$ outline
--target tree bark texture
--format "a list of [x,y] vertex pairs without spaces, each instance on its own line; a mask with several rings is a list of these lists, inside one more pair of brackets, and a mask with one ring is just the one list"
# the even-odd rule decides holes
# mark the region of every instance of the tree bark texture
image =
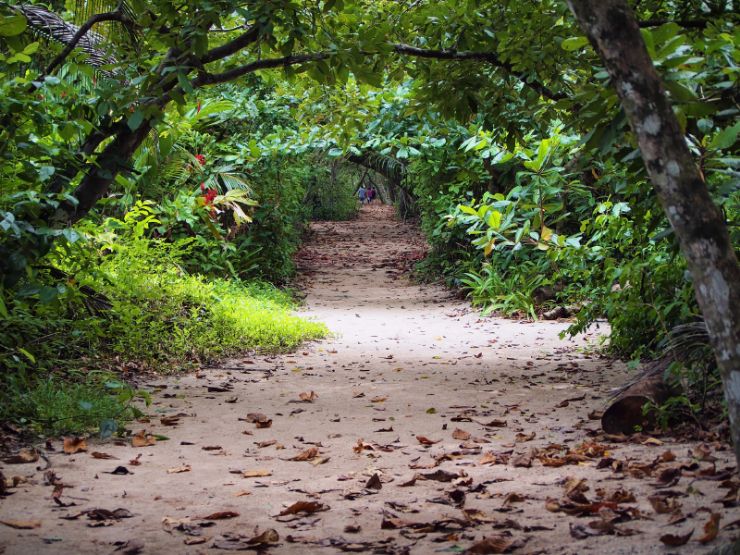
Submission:
[[722,376],[729,412],[731,431],[736,458],[740,461],[740,267],[729,236],[723,213],[714,203],[690,152],[659,77],[645,46],[634,14],[624,0],[568,0],[569,7],[604,63],[637,139],[646,168],[667,217],[678,239],[692,276],[697,300],[702,311]]

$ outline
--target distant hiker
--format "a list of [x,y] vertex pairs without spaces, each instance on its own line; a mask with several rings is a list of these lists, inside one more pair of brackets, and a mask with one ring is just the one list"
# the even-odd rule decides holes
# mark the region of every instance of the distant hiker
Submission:
[[366,202],[367,196],[367,189],[363,186],[365,185],[360,185],[360,186],[357,192],[358,198],[360,202],[360,204],[364,204]]
[[374,199],[376,195],[376,191],[374,187],[371,185],[368,190],[367,193],[367,204],[371,204]]

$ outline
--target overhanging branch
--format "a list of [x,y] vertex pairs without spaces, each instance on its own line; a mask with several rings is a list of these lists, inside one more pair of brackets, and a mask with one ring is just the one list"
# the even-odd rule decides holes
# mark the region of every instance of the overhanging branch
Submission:
[[267,69],[279,67],[285,67],[302,63],[322,60],[328,58],[330,54],[321,52],[323,53],[315,53],[291,55],[278,58],[269,58],[255,61],[232,69],[224,72],[215,74],[204,72],[200,73],[196,79],[191,83],[194,88],[231,81],[249,73],[263,69]]
[[392,46],[395,52],[404,55],[432,59],[460,61],[482,61],[500,69],[515,77],[525,85],[535,91],[542,96],[554,101],[561,100],[567,98],[565,94],[553,91],[540,82],[528,79],[526,75],[514,69],[511,64],[500,59],[495,52],[487,51],[461,51],[446,49],[433,50],[420,48],[405,44],[396,44]]

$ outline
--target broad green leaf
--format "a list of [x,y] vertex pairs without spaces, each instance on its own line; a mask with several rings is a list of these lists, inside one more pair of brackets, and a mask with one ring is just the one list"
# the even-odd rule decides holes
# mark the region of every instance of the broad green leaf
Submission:
[[727,149],[734,145],[738,138],[738,134],[740,134],[740,122],[736,122],[733,126],[727,128],[720,132],[710,141],[709,148],[714,149]]
[[12,15],[8,16],[5,16],[0,19],[0,36],[7,37],[11,37],[19,35],[24,32],[27,26],[27,21],[25,17],[21,15]]
[[133,131],[137,130],[143,122],[144,116],[142,110],[137,110],[131,114],[128,119],[127,122],[128,127]]
[[578,50],[582,48],[588,44],[588,39],[584,36],[579,36],[577,37],[571,37],[562,41],[561,48],[567,51],[573,51]]

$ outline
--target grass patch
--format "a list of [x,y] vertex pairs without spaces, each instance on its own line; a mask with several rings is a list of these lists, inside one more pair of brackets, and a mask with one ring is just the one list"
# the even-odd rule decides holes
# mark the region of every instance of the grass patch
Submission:
[[[120,378],[121,371],[145,370],[166,373],[194,367],[233,354],[253,350],[261,352],[282,352],[294,349],[304,342],[327,336],[325,325],[302,318],[293,313],[297,305],[290,294],[265,283],[244,283],[189,274],[182,269],[181,258],[187,255],[187,248],[141,237],[93,239],[75,249],[61,248],[50,256],[50,273],[39,272],[33,285],[29,283],[16,290],[3,292],[9,316],[0,320],[0,404],[0,419],[11,420],[45,433],[79,432],[96,429],[106,434],[136,415],[132,403],[140,395]],[[58,277],[59,269],[69,276],[62,285]]]

